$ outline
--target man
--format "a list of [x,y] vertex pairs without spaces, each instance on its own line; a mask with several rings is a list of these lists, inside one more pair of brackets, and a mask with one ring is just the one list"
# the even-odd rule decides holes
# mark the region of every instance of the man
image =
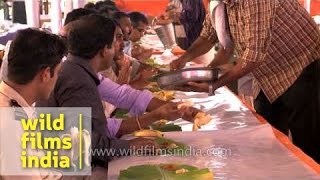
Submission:
[[147,29],[148,24],[149,24],[147,19],[145,15],[139,12],[130,12],[129,15],[131,22],[133,28],[131,33],[130,35],[130,39],[132,42],[136,42],[140,41],[143,36],[144,36]]
[[73,10],[67,14],[65,19],[64,24],[60,31],[60,35],[63,37],[65,37],[67,36],[67,32],[69,32],[69,24],[74,21],[79,19],[81,17],[86,16],[91,14],[95,14],[99,12],[94,9],[78,8]]
[[130,41],[130,36],[132,32],[132,24],[129,15],[123,12],[119,12],[121,11],[114,13],[113,17],[120,25],[122,29],[124,36],[124,47],[123,51],[126,55],[131,56],[132,44],[131,39]]
[[[18,31],[17,35],[11,44],[10,50],[8,53],[8,61],[8,70],[5,79],[0,84],[0,107],[10,107],[21,110],[20,115],[22,114],[25,118],[34,118],[35,111],[32,106],[33,103],[39,100],[46,100],[49,96],[55,84],[58,77],[58,73],[61,67],[61,60],[66,49],[63,43],[58,36],[34,29],[27,29]],[[7,126],[13,123],[6,123],[6,121],[12,119],[6,119],[1,116],[1,120],[2,140],[10,141],[9,145],[17,150],[21,147],[21,142],[19,138],[17,141],[11,139],[14,137],[19,137],[23,136],[14,132],[23,132],[20,121],[22,119],[17,119],[16,129],[11,129]],[[12,153],[16,152],[12,148],[10,152],[11,156],[6,155],[6,152],[1,152],[2,154],[0,161],[0,167],[6,167],[6,169],[21,167],[20,154],[14,155],[18,159],[12,158]],[[27,176],[11,177],[3,176],[0,179],[43,179],[39,176]]]
[[118,23],[115,32],[116,40],[114,48],[115,48],[115,53],[114,60],[111,67],[104,71],[100,72],[102,75],[110,79],[119,84],[127,84],[129,83],[132,76],[131,71],[132,73],[132,63],[129,59],[129,58],[124,55],[123,50],[124,46],[123,37],[123,33]]
[[148,21],[145,15],[139,12],[130,12],[129,15],[133,28],[131,34],[130,33],[131,48],[131,56],[141,61],[143,61],[151,57],[153,50],[151,49],[145,49],[139,45],[139,42],[143,36],[144,36],[147,29],[148,23]]
[[[149,113],[138,118],[129,118],[127,122],[117,124],[110,121],[106,124],[106,119],[97,86],[104,81],[97,76],[97,73],[111,66],[114,55],[115,32],[116,26],[112,20],[99,15],[91,15],[83,17],[72,24],[68,38],[69,53],[67,58],[62,67],[61,72],[56,85],[49,102],[49,106],[68,107],[92,107],[93,136],[92,141],[92,149],[107,149],[111,148],[116,149],[119,155],[121,150],[131,147],[156,147],[154,141],[149,139],[136,139],[129,141],[118,140],[114,137],[128,133],[135,129],[139,129],[139,121],[143,129],[157,118],[176,119],[180,114],[176,107],[176,104],[170,104],[161,107],[152,113]],[[92,160],[94,165],[105,167],[113,157],[106,154],[100,156],[96,154]]]
[[119,11],[113,14],[113,19],[117,21],[119,24],[123,32],[124,37],[124,41],[129,41],[130,39],[130,35],[132,31],[132,26],[131,21],[129,15],[123,12]]
[[[128,83],[130,76],[127,75],[129,70],[130,70],[130,62],[127,60],[123,60],[120,65],[117,66],[114,62],[111,67],[103,72],[103,74],[114,81],[119,83],[120,84],[124,84]],[[64,24],[59,33],[61,37],[67,38],[67,34],[72,23],[73,22],[84,16],[86,16],[91,14],[95,14],[99,13],[95,10],[91,9],[80,8],[72,11],[67,14]],[[122,53],[120,53],[123,49],[122,31],[121,30],[116,30],[116,34],[117,40],[115,46],[115,50],[116,54],[115,57],[118,61],[122,55]],[[119,78],[117,77],[120,76]]]
[[[211,1],[214,16],[219,18],[213,18],[206,21],[202,35],[205,43],[209,44],[213,44],[219,40],[224,48],[229,48],[234,44],[238,59],[238,63],[235,67],[225,74],[210,87],[206,84],[189,83],[190,85],[201,91],[210,89],[211,92],[220,87],[248,73],[252,73],[255,81],[254,84],[255,109],[272,125],[279,130],[288,135],[290,129],[293,139],[293,143],[318,162],[320,162],[320,116],[319,74],[320,44],[320,32],[315,23],[307,12],[297,1],[285,0],[280,1],[274,0],[240,0],[236,1],[232,0],[227,0],[223,1]],[[186,61],[191,60],[192,56],[190,52],[183,58],[178,60],[172,64],[172,67],[181,67]],[[214,64],[218,64],[227,59],[227,54],[220,59],[216,59]],[[203,51],[207,48],[203,47],[196,51]],[[191,49],[194,52],[195,43]],[[214,22],[218,19],[222,19],[222,21]],[[215,25],[211,27],[213,21]],[[213,7],[214,3],[218,6]],[[228,32],[229,27],[231,35]]]
[[130,40],[130,36],[132,31],[132,27],[131,22],[129,15],[123,12],[119,11],[120,12],[116,12],[113,16],[113,19],[117,21],[119,24],[122,30],[123,36],[123,44],[124,46],[120,51],[123,55],[121,59],[117,58],[121,60],[122,64],[125,65],[125,63],[128,59],[131,63],[131,68],[132,66],[131,73],[131,80],[130,85],[133,87],[141,89],[143,87],[139,86],[142,85],[146,84],[144,77],[142,75],[145,73],[153,75],[157,72],[156,71],[153,67],[153,70],[152,68],[140,63],[139,60],[135,59],[136,58],[131,57],[131,46],[132,44]]

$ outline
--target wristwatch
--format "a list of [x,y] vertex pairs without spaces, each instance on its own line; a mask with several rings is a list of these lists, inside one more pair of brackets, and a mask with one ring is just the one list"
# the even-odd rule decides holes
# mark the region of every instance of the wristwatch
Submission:
[[213,84],[211,83],[209,83],[208,91],[208,95],[211,96],[215,95],[214,94],[213,88]]

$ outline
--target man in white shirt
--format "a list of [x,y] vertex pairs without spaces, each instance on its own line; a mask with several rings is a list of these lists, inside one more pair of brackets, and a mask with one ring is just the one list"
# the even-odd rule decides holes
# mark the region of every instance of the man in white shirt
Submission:
[[[1,153],[0,160],[1,174],[0,178],[6,180],[22,179],[27,180],[29,179],[36,180],[44,178],[39,175],[29,176],[25,175],[21,176],[22,173],[19,173],[20,176],[14,176],[16,171],[20,171],[18,167],[22,168],[20,158],[21,154],[21,150],[19,151],[21,144],[20,140],[23,130],[20,122],[21,118],[35,118],[35,113],[32,104],[39,100],[43,100],[48,98],[56,82],[61,64],[61,60],[66,49],[65,45],[58,36],[34,29],[27,29],[18,31],[16,38],[12,43],[7,57],[3,57],[8,59],[8,68],[6,73],[6,77],[0,84],[0,101],[1,113],[5,112],[5,107],[12,107],[16,117],[0,115],[1,141]],[[56,179],[60,177],[47,177],[50,179]],[[3,147],[4,143],[6,147]]]

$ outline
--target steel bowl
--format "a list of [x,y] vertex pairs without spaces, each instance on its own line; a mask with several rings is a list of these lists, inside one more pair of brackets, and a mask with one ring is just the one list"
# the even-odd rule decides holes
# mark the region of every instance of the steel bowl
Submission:
[[173,88],[177,86],[181,86],[184,85],[189,82],[213,82],[217,80],[218,78],[219,73],[219,69],[217,68],[211,69],[213,68],[187,68],[189,69],[185,69],[174,71],[169,72],[161,74],[156,77],[156,81],[160,88]]

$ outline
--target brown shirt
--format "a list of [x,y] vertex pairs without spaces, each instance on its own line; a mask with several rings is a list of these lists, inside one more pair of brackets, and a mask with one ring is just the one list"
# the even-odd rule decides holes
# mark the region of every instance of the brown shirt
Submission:
[[[254,78],[254,96],[256,98],[261,89],[272,103],[287,90],[295,81],[299,76],[305,67],[315,60],[320,58],[320,32],[314,21],[305,9],[297,1],[287,0],[224,0],[226,5],[231,34],[233,39],[237,56],[246,62],[262,62],[262,65],[252,71]],[[207,15],[201,36],[208,39],[213,43],[217,43],[218,39],[215,31],[211,25],[210,16]]]

